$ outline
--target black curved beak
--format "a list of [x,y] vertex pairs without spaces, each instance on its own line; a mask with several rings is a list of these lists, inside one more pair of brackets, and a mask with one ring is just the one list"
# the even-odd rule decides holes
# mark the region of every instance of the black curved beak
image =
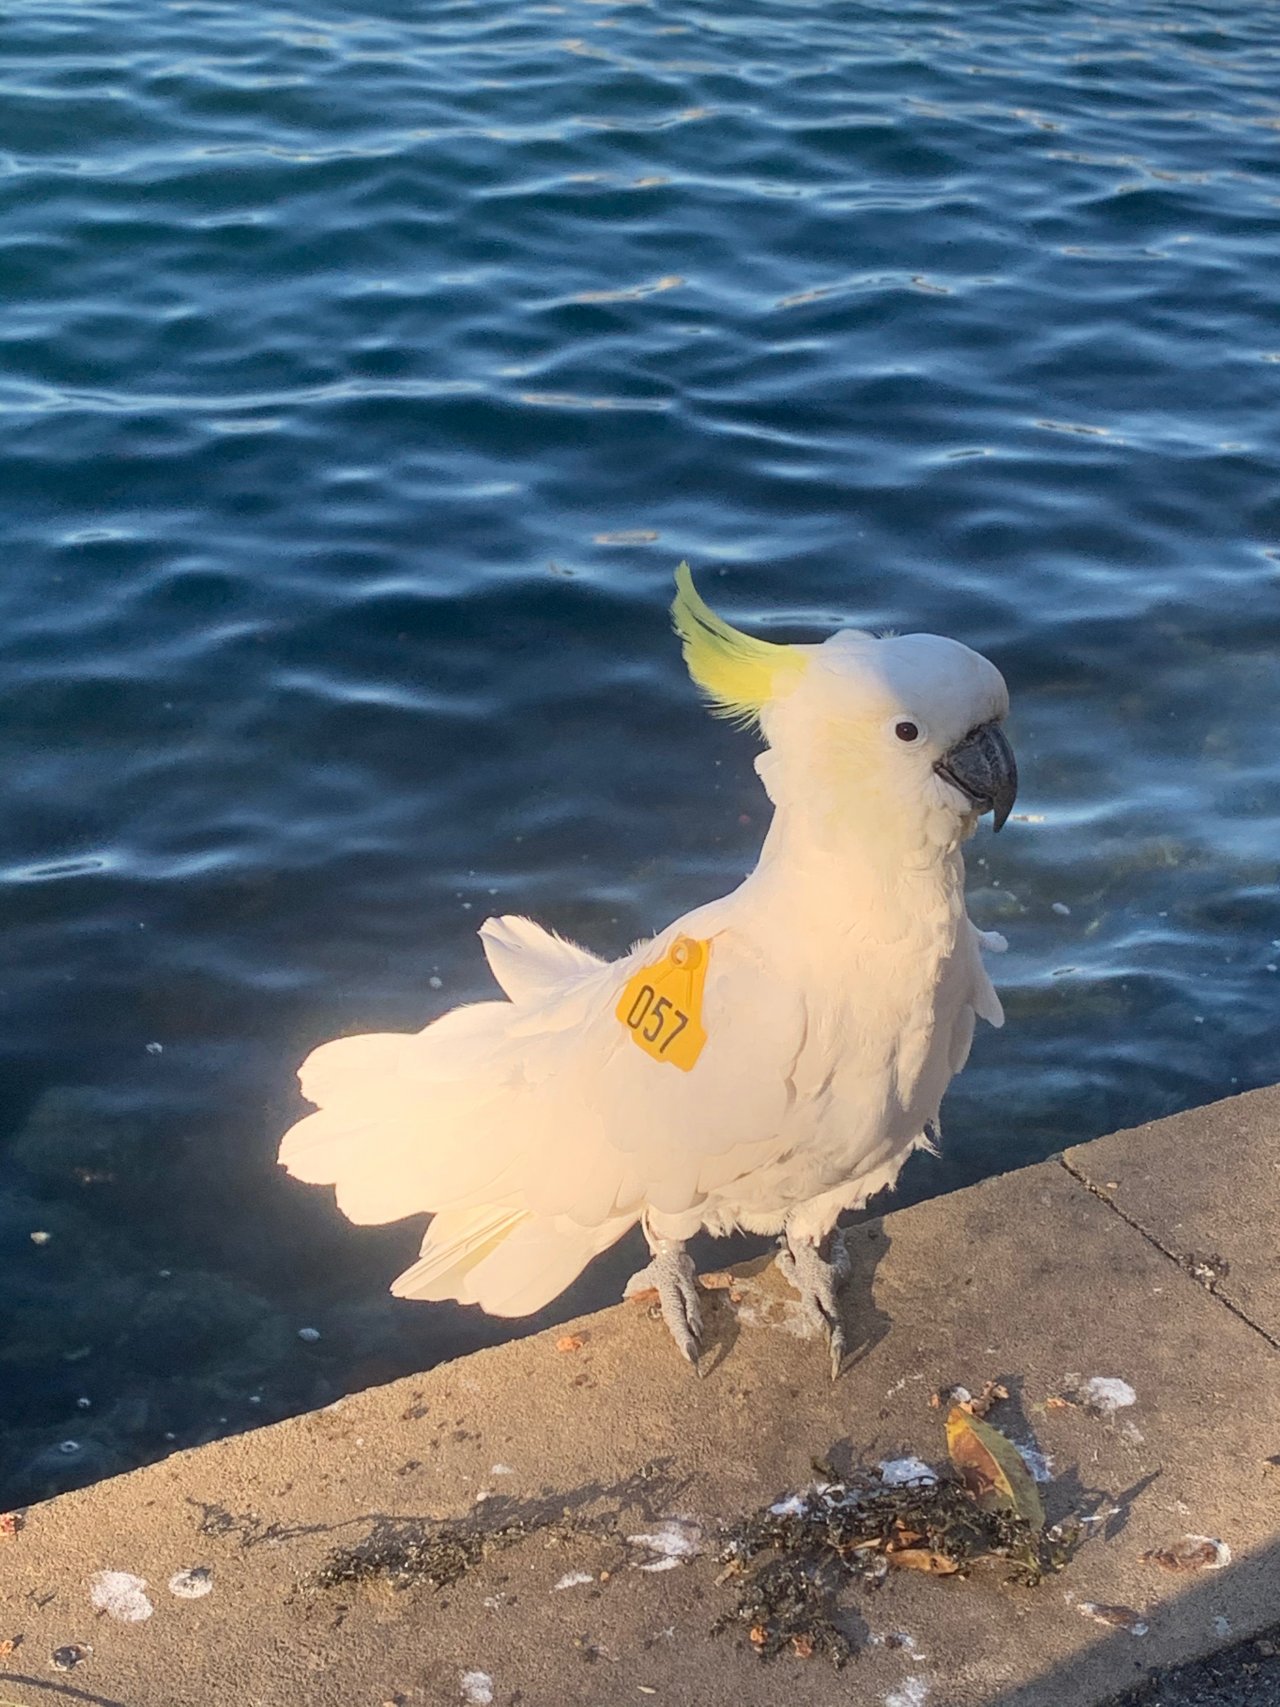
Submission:
[[1018,779],[1016,761],[1011,747],[998,721],[993,720],[975,727],[934,765],[934,771],[965,795],[981,815],[989,811],[994,814],[994,829],[997,833],[1007,820],[1016,799]]

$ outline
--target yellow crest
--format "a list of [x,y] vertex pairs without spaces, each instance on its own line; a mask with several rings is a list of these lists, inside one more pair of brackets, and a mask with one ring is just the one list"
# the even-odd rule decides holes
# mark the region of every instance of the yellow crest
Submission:
[[687,563],[680,563],[675,576],[677,591],[672,607],[673,624],[683,643],[683,654],[691,676],[711,702],[714,713],[746,726],[757,722],[765,705],[792,690],[804,671],[806,660],[800,647],[761,640],[735,629],[712,611],[697,592]]

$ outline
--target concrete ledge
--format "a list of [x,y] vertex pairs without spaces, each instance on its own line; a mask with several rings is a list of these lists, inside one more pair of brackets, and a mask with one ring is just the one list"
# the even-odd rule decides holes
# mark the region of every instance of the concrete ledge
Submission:
[[[547,1707],[604,1707],[628,1701],[685,1704],[864,1701],[892,1707],[1064,1707],[1109,1699],[1155,1668],[1191,1658],[1274,1623],[1280,1566],[1280,1359],[1274,1335],[1274,1231],[1280,1216],[1280,1091],[1264,1091],[1086,1146],[1054,1160],[853,1229],[848,1238],[862,1351],[838,1384],[772,1268],[710,1298],[712,1367],[696,1380],[641,1305],[624,1306],[28,1509],[16,1536],[0,1539],[0,1637],[22,1640],[0,1663],[0,1702],[26,1707],[58,1700],[122,1707],[344,1707],[472,1702]],[[815,1456],[838,1465],[944,1453],[935,1388],[1001,1378],[1013,1395],[991,1420],[1049,1457],[1054,1480],[1043,1489],[1051,1520],[1084,1503],[1105,1514],[1066,1571],[1035,1590],[1008,1587],[995,1566],[958,1581],[895,1573],[878,1593],[850,1589],[844,1603],[867,1648],[838,1679],[823,1662],[785,1658],[764,1666],[738,1634],[708,1635],[730,1592],[716,1583],[720,1527],[810,1480]],[[422,1540],[456,1520],[483,1530],[520,1523],[526,1533],[441,1590],[373,1583],[318,1590],[306,1581],[333,1548],[378,1535]],[[1141,1559],[1191,1533],[1225,1540],[1233,1563],[1203,1576],[1169,1575]],[[1135,1400],[1111,1411],[1046,1403],[1097,1376],[1127,1383]],[[1086,1602],[1136,1608],[1149,1630],[1138,1638],[1082,1613]],[[51,1655],[77,1645],[85,1654],[70,1674],[53,1669]],[[1228,1264],[1216,1276],[1184,1258],[1209,1252]],[[100,1576],[129,1572],[145,1589]]]
[[1165,1251],[1215,1292],[1280,1347],[1280,1277],[1276,1209],[1280,1193],[1280,1086],[1242,1095],[1066,1151],[1066,1165]]

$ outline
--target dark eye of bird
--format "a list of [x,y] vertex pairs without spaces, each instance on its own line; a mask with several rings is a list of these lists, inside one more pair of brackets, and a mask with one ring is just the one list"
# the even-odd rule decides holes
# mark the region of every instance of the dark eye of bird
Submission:
[[895,727],[895,735],[904,742],[914,742],[919,736],[919,728],[913,721],[904,720],[897,723]]

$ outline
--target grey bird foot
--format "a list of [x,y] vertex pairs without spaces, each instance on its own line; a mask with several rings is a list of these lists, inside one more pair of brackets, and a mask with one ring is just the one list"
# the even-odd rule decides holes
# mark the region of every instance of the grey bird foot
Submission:
[[824,1259],[818,1242],[784,1235],[777,1260],[782,1275],[799,1294],[801,1302],[810,1318],[826,1335],[829,1347],[832,1380],[839,1376],[848,1347],[843,1312],[839,1294],[849,1268],[841,1241],[835,1240],[833,1260]]
[[624,1298],[651,1288],[656,1289],[662,1316],[681,1354],[696,1368],[701,1345],[702,1321],[694,1264],[682,1245],[674,1241],[662,1241],[658,1245],[648,1266],[631,1277],[624,1290]]

